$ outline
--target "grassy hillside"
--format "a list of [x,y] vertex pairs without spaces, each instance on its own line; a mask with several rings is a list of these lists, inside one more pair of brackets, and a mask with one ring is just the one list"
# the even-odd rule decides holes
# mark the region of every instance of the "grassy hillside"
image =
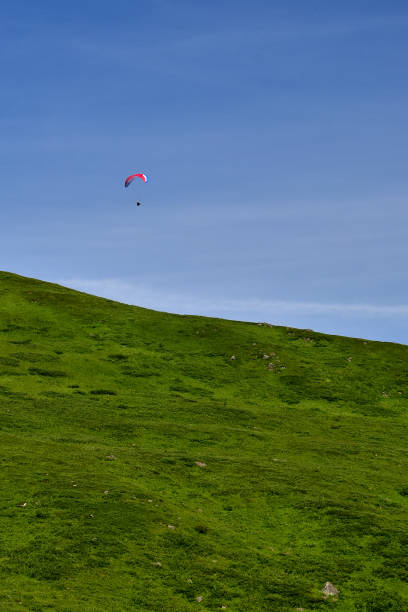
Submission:
[[[275,610],[408,611],[408,346],[323,335],[310,331],[189,316],[176,316],[124,305],[4,272],[0,274],[0,571],[0,610],[124,611]],[[338,599],[324,599],[321,589],[328,580],[340,591]]]

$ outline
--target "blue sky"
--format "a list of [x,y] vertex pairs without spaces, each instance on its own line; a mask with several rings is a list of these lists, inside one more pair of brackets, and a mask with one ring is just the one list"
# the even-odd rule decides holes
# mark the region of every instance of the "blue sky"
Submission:
[[[408,343],[407,198],[408,86],[406,62],[408,51],[408,6],[403,2],[300,0],[284,1],[194,0],[104,1],[3,0],[0,6],[0,203],[0,269],[55,282],[115,299],[157,309],[305,327],[331,333]],[[139,170],[149,175],[150,183],[123,188],[124,177]]]

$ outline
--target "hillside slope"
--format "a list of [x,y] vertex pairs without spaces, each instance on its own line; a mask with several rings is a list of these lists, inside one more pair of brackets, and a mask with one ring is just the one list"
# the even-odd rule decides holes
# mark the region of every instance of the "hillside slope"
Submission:
[[[337,609],[343,611],[408,610],[408,449],[408,346],[323,335],[312,331],[189,316],[176,316],[125,305],[4,272],[0,274],[0,414],[1,466],[0,531],[0,610],[117,611],[121,610],[178,611],[226,609],[232,611]],[[320,590],[328,580],[340,591],[338,600],[325,600]]]

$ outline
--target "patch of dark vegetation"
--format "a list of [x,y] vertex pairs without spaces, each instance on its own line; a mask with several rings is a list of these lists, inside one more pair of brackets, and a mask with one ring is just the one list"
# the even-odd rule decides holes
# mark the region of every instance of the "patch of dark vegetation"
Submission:
[[37,375],[45,377],[57,378],[62,377],[66,377],[68,373],[58,370],[50,370],[42,368],[34,367],[30,367],[28,370],[30,374],[35,375]]
[[365,592],[359,594],[359,596],[355,604],[355,609],[359,612],[401,612],[408,609],[408,599],[401,594],[394,592],[388,587],[371,586],[367,585]]
[[7,357],[4,357],[0,356],[0,365],[8,366],[12,367],[16,367],[19,365],[19,361],[15,359]]
[[41,391],[40,394],[41,395],[51,398],[67,398],[68,396],[68,394],[62,392],[54,391]]
[[56,581],[70,574],[73,568],[73,560],[72,555],[67,554],[67,550],[61,550],[60,545],[45,541],[42,538],[38,537],[29,545],[21,548],[15,551],[12,556],[9,565],[17,570],[19,574],[26,575],[37,580]]
[[48,362],[53,362],[58,361],[58,357],[54,355],[45,354],[29,352],[18,352],[11,354],[14,358],[31,363]]
[[41,511],[37,511],[35,514],[35,517],[40,520],[43,520],[47,519],[49,515],[45,512]]
[[18,331],[25,329],[24,327],[16,324],[8,324],[7,326],[1,329],[0,330],[1,332],[8,333]]
[[129,356],[121,353],[116,353],[118,354],[112,354],[108,355],[108,359],[112,361],[125,361],[129,359]]
[[95,389],[97,390],[92,390],[91,389],[90,394],[95,395],[117,395],[117,393],[115,391],[106,389]]
[[353,411],[364,416],[390,418],[394,417],[398,415],[400,411],[398,409],[391,406],[383,406],[375,402],[368,404],[362,404],[358,402],[350,402],[349,404]]
[[329,380],[319,379],[314,372],[306,372],[297,374],[279,374],[279,397],[283,400],[289,403],[298,403],[303,400],[308,399],[323,400],[329,402],[347,402],[352,405],[358,406],[361,410],[365,405],[369,413],[374,416],[375,409],[379,409],[382,413],[383,409],[378,404],[380,397],[380,392],[374,388],[371,384],[367,383],[356,377],[354,382],[352,377],[349,377],[349,385],[345,385],[342,379],[337,375]]
[[27,374],[16,370],[11,370],[3,369],[5,370],[0,370],[0,376],[9,377],[7,376],[18,377],[24,376]]
[[107,424],[104,426],[104,430],[114,439],[119,440],[125,440],[133,437],[135,428],[133,424],[129,422],[126,423],[113,425]]
[[129,367],[125,367],[121,369],[121,373],[127,376],[138,378],[158,377],[160,376],[160,372],[150,370],[146,369],[136,369]]
[[325,340],[324,338],[316,337],[317,338],[313,338],[313,347],[316,348],[328,348],[330,345],[329,341]]
[[14,391],[5,386],[1,385],[0,386],[0,395],[6,396],[17,399],[26,399],[30,397],[27,393],[16,391]]

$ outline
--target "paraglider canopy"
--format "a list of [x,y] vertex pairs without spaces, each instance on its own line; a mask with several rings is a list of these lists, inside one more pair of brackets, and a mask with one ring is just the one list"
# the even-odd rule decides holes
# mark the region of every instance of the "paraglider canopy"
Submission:
[[145,182],[146,184],[148,181],[148,176],[142,173],[135,173],[137,174],[133,174],[127,177],[125,180],[124,186],[127,188],[132,182],[135,178],[139,178]]

